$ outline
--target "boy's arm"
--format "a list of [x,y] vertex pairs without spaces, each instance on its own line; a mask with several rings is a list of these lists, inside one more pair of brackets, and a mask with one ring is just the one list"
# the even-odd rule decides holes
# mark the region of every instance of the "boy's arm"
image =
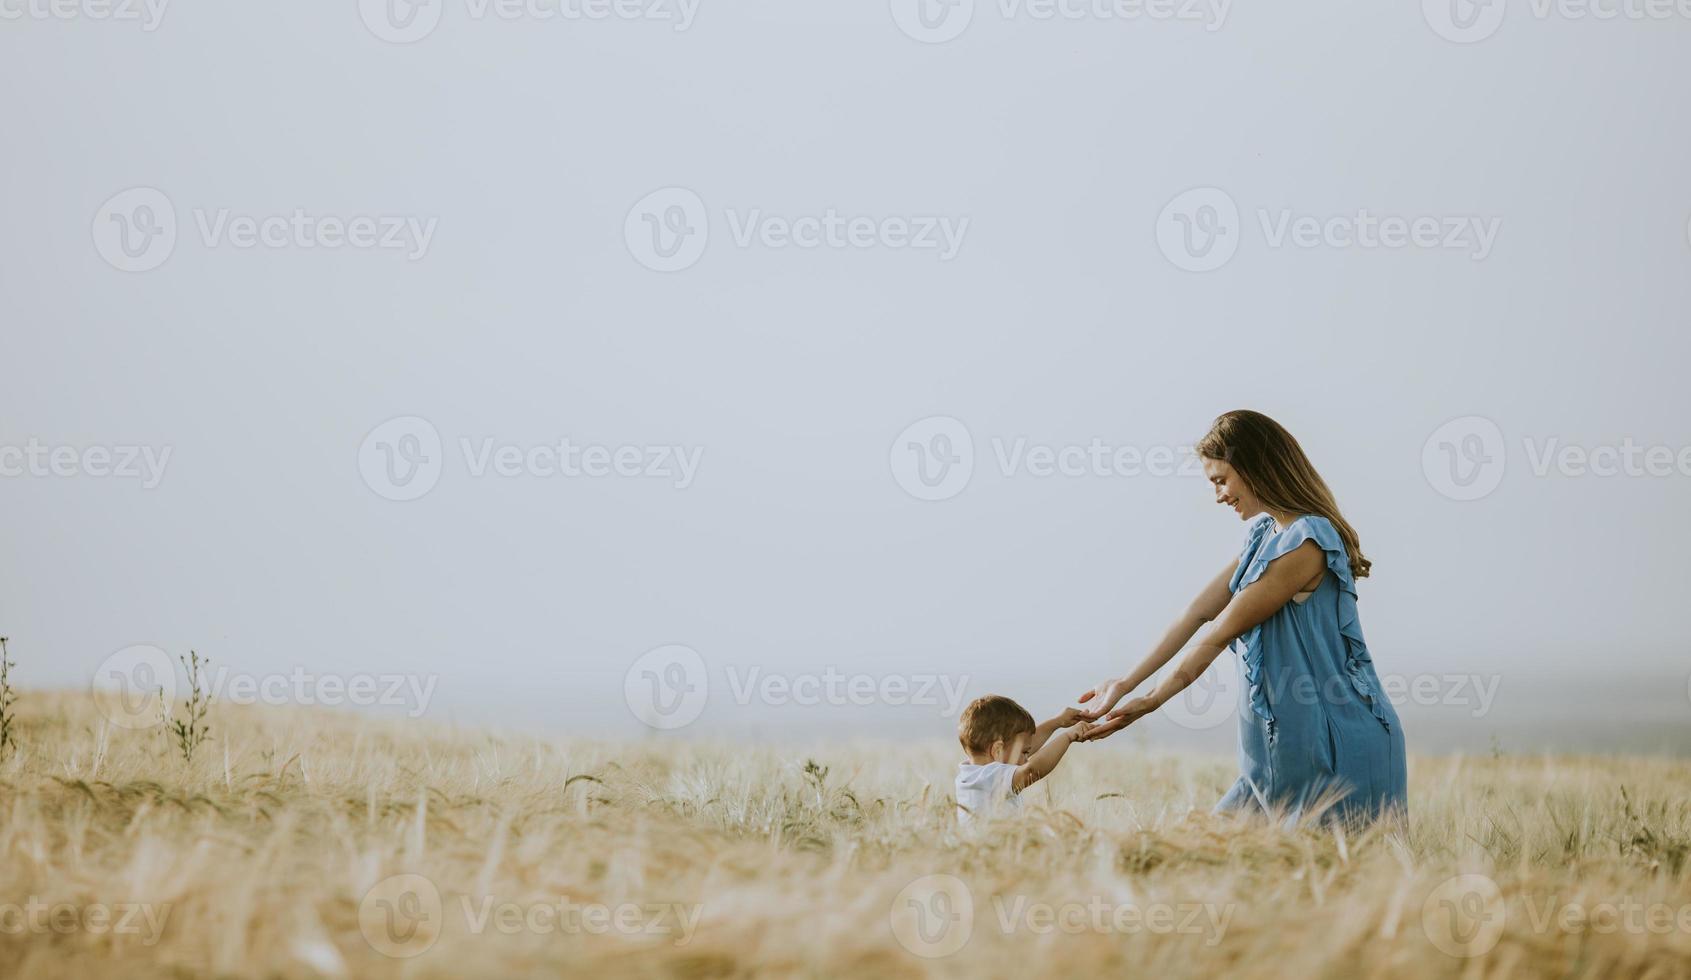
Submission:
[[1044,746],[1052,734],[1058,730],[1070,727],[1082,719],[1084,712],[1080,709],[1071,707],[1065,709],[1058,715],[1037,725],[1029,744],[1029,751],[1037,752]]
[[1011,786],[1013,792],[1019,792],[1053,771],[1067,750],[1070,744],[1085,737],[1091,726],[1083,722],[1059,732],[1047,739],[1045,744],[1029,758],[1028,762],[1016,768]]

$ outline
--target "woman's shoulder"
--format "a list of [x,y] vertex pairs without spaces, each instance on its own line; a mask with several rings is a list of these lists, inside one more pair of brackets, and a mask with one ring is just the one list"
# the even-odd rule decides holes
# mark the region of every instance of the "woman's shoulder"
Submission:
[[1336,529],[1328,518],[1314,514],[1307,514],[1298,517],[1277,533],[1294,538],[1300,543],[1304,540],[1313,539],[1324,548],[1331,543],[1335,544],[1341,540]]
[[1271,561],[1312,544],[1323,554],[1327,567],[1339,578],[1342,585],[1348,588],[1352,580],[1347,551],[1342,536],[1328,518],[1313,514],[1301,515],[1278,531],[1271,532],[1268,538],[1257,552],[1252,575],[1246,577],[1254,579]]
[[1343,553],[1342,539],[1328,518],[1313,514],[1302,515],[1290,522],[1283,528],[1276,529],[1274,518],[1264,513],[1253,520],[1247,532],[1242,555],[1253,559],[1251,563],[1258,574],[1266,564],[1312,541],[1323,551]]

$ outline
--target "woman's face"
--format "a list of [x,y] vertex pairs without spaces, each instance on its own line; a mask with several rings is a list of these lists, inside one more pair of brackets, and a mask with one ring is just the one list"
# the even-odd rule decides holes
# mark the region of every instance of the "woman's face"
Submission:
[[1203,462],[1204,471],[1214,490],[1216,502],[1232,508],[1241,520],[1248,519],[1262,512],[1263,506],[1240,474],[1228,462],[1205,458]]

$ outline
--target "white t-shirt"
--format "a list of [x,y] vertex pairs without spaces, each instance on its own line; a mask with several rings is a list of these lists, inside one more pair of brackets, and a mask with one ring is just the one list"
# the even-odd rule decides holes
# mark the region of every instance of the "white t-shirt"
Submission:
[[1012,788],[1012,781],[1017,767],[1008,763],[995,762],[984,764],[976,764],[965,761],[960,766],[955,785],[955,795],[959,808],[959,821],[966,822],[973,816],[987,817],[1004,808],[1018,807],[1021,801]]

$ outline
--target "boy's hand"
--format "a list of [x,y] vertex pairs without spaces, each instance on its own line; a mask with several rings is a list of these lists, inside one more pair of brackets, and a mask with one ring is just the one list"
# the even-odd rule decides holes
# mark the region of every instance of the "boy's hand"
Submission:
[[1069,737],[1072,742],[1086,741],[1095,726],[1091,723],[1084,721],[1079,721],[1072,726],[1065,734]]
[[1075,707],[1069,707],[1062,710],[1055,720],[1057,728],[1068,728],[1075,725],[1086,717],[1087,712]]
[[1131,700],[1112,711],[1103,718],[1091,725],[1089,738],[1093,740],[1102,739],[1123,728],[1156,709],[1160,705],[1151,697],[1139,697]]

